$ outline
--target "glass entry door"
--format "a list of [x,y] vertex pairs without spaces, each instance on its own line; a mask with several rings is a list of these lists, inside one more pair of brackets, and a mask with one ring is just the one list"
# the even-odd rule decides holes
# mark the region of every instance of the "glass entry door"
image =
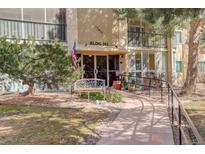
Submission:
[[117,80],[117,77],[119,73],[119,55],[82,55],[82,62],[84,69],[84,73],[83,77],[86,78],[94,78],[101,79],[105,80],[106,86],[112,86],[114,80]]
[[94,63],[95,58],[94,55],[83,55],[83,59],[84,73],[83,77],[86,78],[95,78],[95,70],[94,72],[95,68],[95,61]]
[[108,79],[109,81],[108,76],[108,56],[106,55],[83,55],[83,64],[82,62],[84,69],[84,73],[83,77],[86,78],[96,78],[105,80],[106,85],[108,85]]
[[107,76],[108,71],[107,58],[107,56],[98,56],[97,54],[96,59],[96,72],[95,70],[96,74],[96,78],[105,80],[107,86],[108,74]]
[[113,85],[113,81],[116,80],[118,80],[119,70],[119,55],[109,55],[109,86],[112,86]]

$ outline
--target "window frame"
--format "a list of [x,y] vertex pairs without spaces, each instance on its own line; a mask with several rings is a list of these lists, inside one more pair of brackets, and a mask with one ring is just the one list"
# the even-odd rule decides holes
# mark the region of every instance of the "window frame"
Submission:
[[[180,60],[176,60],[176,73],[182,73],[182,61]],[[179,64],[180,64],[180,65],[179,66]],[[180,68],[179,69],[179,67],[180,67]]]
[[201,72],[205,72],[205,61],[199,61],[199,68]]
[[[174,35],[176,40],[176,44],[182,44],[182,30],[175,30]],[[177,36],[180,36],[179,39],[177,39]],[[177,35],[177,34],[180,34],[180,35]],[[178,41],[179,40],[179,41]]]

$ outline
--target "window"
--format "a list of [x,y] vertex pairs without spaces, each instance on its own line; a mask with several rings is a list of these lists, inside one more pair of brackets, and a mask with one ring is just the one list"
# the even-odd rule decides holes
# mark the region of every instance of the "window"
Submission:
[[1,8],[0,11],[0,18],[9,19],[21,20],[21,9],[19,8]]
[[141,55],[142,54],[138,53],[136,55],[136,70],[141,70]]
[[155,55],[153,54],[149,54],[149,69],[151,70],[155,70]]
[[173,48],[176,49],[177,44],[181,44],[182,42],[182,32],[180,31],[175,31],[174,35],[173,44]]
[[162,71],[165,72],[166,72],[166,66],[167,68],[166,60],[167,62],[166,57],[166,53],[162,53]]
[[176,44],[177,43],[178,44],[182,43],[182,32],[180,31],[175,31]]
[[182,71],[182,61],[176,61],[176,71],[177,73],[181,73]]
[[144,27],[132,26],[128,26],[128,31],[131,32],[144,32]]
[[199,68],[201,72],[205,72],[205,61],[201,61],[200,63],[199,61]]
[[59,15],[59,9],[55,8],[47,8],[46,11],[46,22],[51,23],[59,23],[58,19]]
[[144,32],[144,27],[134,26],[128,26],[128,44],[131,46],[139,46],[141,45],[140,41],[141,41],[142,34],[139,32]]
[[155,54],[151,53],[143,53],[143,69],[144,71],[148,71],[155,70]]
[[66,16],[66,11],[65,9],[53,8],[47,8],[46,11],[46,22],[50,23],[65,24]]
[[[0,37],[5,36],[9,38],[16,37],[20,37],[20,36],[22,32],[21,31],[21,23],[19,22],[3,20],[0,19]],[[19,8],[1,8],[0,11],[0,18],[14,20],[21,20],[21,9]]]
[[176,49],[177,44],[181,44],[182,42],[182,32],[180,31],[175,31],[174,36],[173,44],[173,48]]
[[44,8],[24,8],[23,11],[23,16],[24,20],[28,21],[39,22],[45,22],[45,19]]

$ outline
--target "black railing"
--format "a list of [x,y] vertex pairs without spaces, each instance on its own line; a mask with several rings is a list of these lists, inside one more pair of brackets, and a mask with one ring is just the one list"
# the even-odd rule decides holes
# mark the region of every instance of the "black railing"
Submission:
[[119,77],[123,86],[131,84],[135,86],[136,88],[140,88],[140,90],[148,90],[148,93],[150,97],[151,95],[151,90],[156,90],[160,91],[161,102],[162,100],[163,102],[163,96],[164,88],[166,88],[166,81],[164,80],[160,80],[160,79],[156,77],[152,78],[148,77],[144,77],[132,75],[124,74],[120,74]]
[[183,105],[175,92],[170,84],[168,82],[167,86],[168,90],[168,110],[170,114],[170,119],[173,127],[175,127],[175,129],[178,129],[178,143],[179,145],[188,144],[204,144],[204,142],[198,131],[187,113],[183,106]]
[[125,74],[121,74],[120,76],[119,74],[119,78],[123,84],[134,84],[136,88],[138,86],[143,87],[139,90],[145,89],[143,90],[148,90],[149,96],[151,96],[151,90],[160,91],[161,99],[162,102],[167,101],[169,115],[173,130],[174,133],[175,143],[180,145],[187,144],[204,144],[204,142],[198,131],[187,113],[178,97],[173,88],[166,80],[162,80],[159,78],[153,78],[137,76],[129,75]]
[[148,33],[144,32],[128,31],[128,45],[132,47],[145,47],[162,48],[167,48],[167,44],[166,39],[162,34]]
[[25,39],[34,38],[34,39],[39,41],[48,40],[58,39],[61,41],[66,41],[66,24],[62,24],[44,23],[40,22],[24,21],[18,20],[4,19],[0,18],[0,37],[12,38]]

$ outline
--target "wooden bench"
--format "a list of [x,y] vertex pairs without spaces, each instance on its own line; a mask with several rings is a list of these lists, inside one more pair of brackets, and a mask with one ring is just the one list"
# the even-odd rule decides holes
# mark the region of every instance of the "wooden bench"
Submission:
[[71,97],[72,99],[72,94],[75,93],[87,92],[88,94],[88,102],[90,99],[90,92],[102,92],[104,96],[104,100],[105,100],[106,88],[105,84],[105,80],[100,79],[96,79],[91,78],[87,79],[80,79],[74,82],[73,86],[72,84],[71,93]]

